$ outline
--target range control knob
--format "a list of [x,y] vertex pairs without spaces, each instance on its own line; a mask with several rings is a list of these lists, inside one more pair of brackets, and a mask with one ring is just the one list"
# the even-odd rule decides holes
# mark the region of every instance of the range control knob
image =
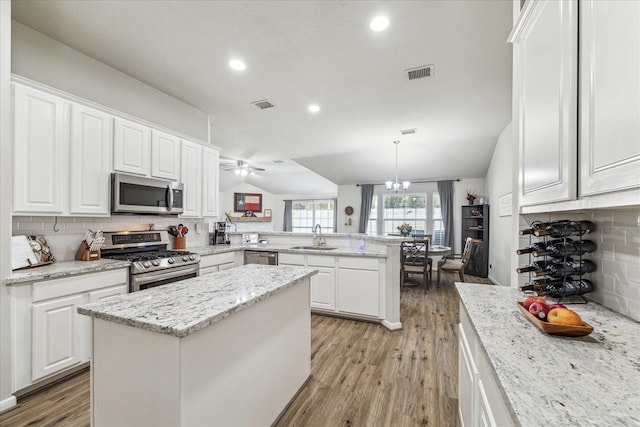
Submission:
[[158,266],[160,265],[160,261],[158,260],[153,260],[152,263],[154,266]]
[[182,258],[182,260],[186,262],[187,261],[189,260],[189,257],[186,255],[185,254]]
[[148,261],[144,261],[146,262],[143,262],[143,266],[144,268],[148,268],[150,267],[150,263]]
[[173,257],[169,257],[171,258],[168,258],[168,263],[170,264],[174,264],[175,260]]
[[193,255],[189,255],[189,260],[193,261],[195,258]]

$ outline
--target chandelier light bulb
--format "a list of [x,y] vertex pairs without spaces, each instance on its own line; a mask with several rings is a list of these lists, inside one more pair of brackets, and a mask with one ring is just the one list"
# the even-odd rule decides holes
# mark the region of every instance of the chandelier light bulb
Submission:
[[403,181],[401,184],[398,179],[398,146],[401,141],[395,140],[397,141],[393,141],[396,147],[395,168],[395,181],[386,181],[385,184],[387,190],[396,192],[397,193],[402,191],[406,191],[410,185],[410,181]]

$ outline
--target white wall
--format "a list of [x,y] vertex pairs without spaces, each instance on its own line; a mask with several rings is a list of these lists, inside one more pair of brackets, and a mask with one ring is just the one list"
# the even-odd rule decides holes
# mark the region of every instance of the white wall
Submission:
[[512,179],[514,165],[512,159],[515,142],[513,138],[512,127],[510,123],[500,134],[493,154],[486,178],[487,197],[493,202],[490,210],[490,214],[489,277],[494,283],[504,286],[509,286],[511,281],[511,262],[513,234],[512,229],[513,215],[500,217],[499,213],[498,202],[499,197],[511,193],[516,187]]
[[201,141],[208,142],[208,118],[206,113],[197,109],[96,60],[54,40],[13,20],[12,31],[12,58],[11,65],[13,73],[36,81],[74,95],[134,116]]
[[[11,2],[7,0],[0,0],[0,169],[3,173],[0,182],[0,278],[5,278],[10,274],[11,268],[10,246],[11,228],[12,172],[12,151],[10,85],[11,63]],[[15,405],[15,399],[11,394],[12,390],[11,381],[11,369],[10,322],[10,316],[9,303],[6,286],[1,283],[0,288],[0,411]]]

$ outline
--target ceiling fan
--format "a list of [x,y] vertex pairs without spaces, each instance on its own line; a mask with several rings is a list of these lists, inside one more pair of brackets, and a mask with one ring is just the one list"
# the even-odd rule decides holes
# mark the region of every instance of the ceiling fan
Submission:
[[237,160],[235,164],[225,164],[221,165],[223,171],[231,171],[238,175],[242,176],[251,175],[255,175],[256,172],[264,172],[266,169],[251,166],[246,162],[241,160]]

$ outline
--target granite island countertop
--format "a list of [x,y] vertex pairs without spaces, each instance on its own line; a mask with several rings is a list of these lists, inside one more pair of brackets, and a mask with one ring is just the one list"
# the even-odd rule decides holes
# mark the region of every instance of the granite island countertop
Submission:
[[94,303],[83,305],[78,308],[78,313],[96,318],[182,338],[195,333],[202,329],[284,290],[317,273],[317,269],[287,266],[270,266],[251,264],[156,287],[141,291],[123,295],[119,295]]
[[457,290],[497,377],[501,390],[514,419],[522,426],[640,426],[640,323],[592,302],[582,305],[570,305],[594,330],[590,335],[576,338],[547,335],[528,320],[515,304],[522,301],[524,294],[513,288],[456,283]]

